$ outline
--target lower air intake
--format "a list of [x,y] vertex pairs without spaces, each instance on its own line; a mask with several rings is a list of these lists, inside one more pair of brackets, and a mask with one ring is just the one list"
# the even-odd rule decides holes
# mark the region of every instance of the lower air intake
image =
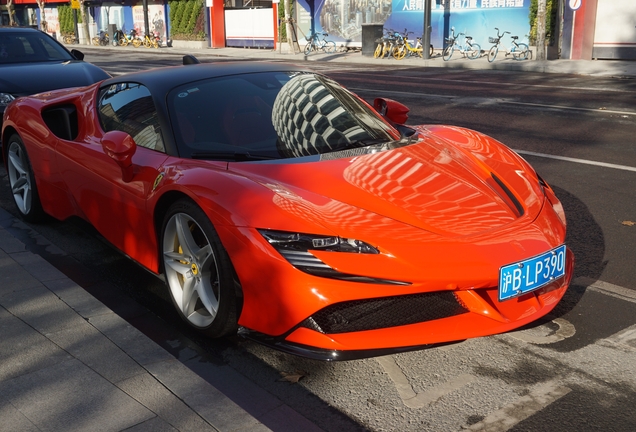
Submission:
[[458,303],[452,292],[441,292],[427,293],[351,301],[334,304],[319,311],[309,318],[300,325],[327,334],[334,334],[378,329],[419,323],[453,316],[469,312]]

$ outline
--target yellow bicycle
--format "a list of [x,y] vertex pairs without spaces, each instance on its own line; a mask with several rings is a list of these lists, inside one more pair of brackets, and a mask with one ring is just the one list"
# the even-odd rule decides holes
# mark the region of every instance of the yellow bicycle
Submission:
[[149,37],[149,36],[150,35],[146,34],[143,40],[143,43],[144,47],[149,48],[153,47],[154,48],[159,48],[159,42],[157,37],[153,35],[153,37]]

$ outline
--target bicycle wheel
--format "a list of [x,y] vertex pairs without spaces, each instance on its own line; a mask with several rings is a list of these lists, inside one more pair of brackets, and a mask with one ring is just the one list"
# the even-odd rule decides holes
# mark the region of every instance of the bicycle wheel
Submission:
[[92,41],[91,39],[93,45],[98,46],[100,45],[100,38],[97,36],[96,36],[92,38]]
[[481,48],[479,44],[475,43],[471,44],[473,45],[468,45],[467,48],[466,54],[469,59],[476,59],[480,57],[481,52]]
[[154,39],[153,38],[152,44],[153,48],[159,49],[157,48],[159,48],[159,44],[158,40]]
[[313,47],[313,45],[311,42],[307,44],[304,49],[304,53],[306,56],[310,55],[311,52]]
[[121,37],[118,41],[119,46],[127,46],[128,44],[128,39],[125,37]]
[[497,55],[498,51],[498,47],[496,45],[490,48],[488,55],[488,60],[489,62],[493,62],[495,59]]
[[406,55],[408,50],[406,46],[402,45],[397,47],[393,53],[393,57],[398,60],[400,60],[404,59]]
[[136,48],[140,47],[142,44],[142,40],[139,38],[137,37],[132,40],[132,45]]
[[323,50],[327,53],[332,53],[336,52],[336,43],[332,41],[326,41],[324,47],[323,45]]
[[378,58],[381,56],[383,49],[383,43],[379,43],[376,48],[374,52],[374,53],[373,57],[377,59]]
[[[431,43],[429,51],[429,58],[432,58],[434,53],[434,47]],[[421,57],[423,57],[422,52],[420,52],[419,55]]]
[[529,50],[528,46],[524,43],[519,43],[518,46],[512,54],[513,55],[513,59],[518,60],[526,60],[528,57]]
[[445,61],[449,61],[453,54],[454,48],[453,46],[448,46],[444,48],[443,55],[443,60]]

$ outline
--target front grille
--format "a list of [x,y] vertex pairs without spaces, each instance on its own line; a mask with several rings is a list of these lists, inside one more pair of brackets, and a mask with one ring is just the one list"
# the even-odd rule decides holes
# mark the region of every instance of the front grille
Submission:
[[467,313],[469,311],[458,303],[452,292],[445,291],[443,292],[425,293],[372,299],[358,300],[339,303],[327,307],[319,311],[301,323],[301,326],[328,334],[333,334],[378,329],[419,323]]

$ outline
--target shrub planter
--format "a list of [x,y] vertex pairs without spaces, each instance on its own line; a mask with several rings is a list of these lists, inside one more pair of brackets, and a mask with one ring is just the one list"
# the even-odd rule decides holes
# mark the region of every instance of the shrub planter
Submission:
[[189,49],[205,49],[209,47],[207,41],[198,41],[180,40],[172,40],[172,47],[176,48]]

